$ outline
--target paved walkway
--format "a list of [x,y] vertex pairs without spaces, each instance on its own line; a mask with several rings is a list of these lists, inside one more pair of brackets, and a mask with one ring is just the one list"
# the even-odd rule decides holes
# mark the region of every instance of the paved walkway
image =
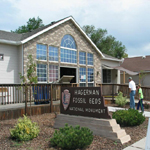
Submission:
[[[122,150],[145,150],[146,138],[147,137],[144,138],[139,141],[138,141],[135,143],[129,146]],[[117,110],[124,110],[124,108],[123,108],[109,107],[108,105],[108,107],[109,111],[114,112]],[[143,115],[146,117],[149,117],[150,119],[150,112],[144,111]]]

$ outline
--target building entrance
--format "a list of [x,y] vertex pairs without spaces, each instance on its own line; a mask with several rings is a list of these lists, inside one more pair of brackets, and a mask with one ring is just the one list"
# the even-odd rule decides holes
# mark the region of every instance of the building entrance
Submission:
[[63,75],[67,75],[70,76],[68,75],[73,76],[75,77],[71,80],[70,84],[71,83],[76,83],[76,68],[72,68],[60,67],[60,79]]

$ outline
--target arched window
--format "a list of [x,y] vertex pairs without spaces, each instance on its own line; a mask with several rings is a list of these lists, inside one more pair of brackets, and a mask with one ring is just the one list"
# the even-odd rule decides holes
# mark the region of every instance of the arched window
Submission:
[[76,49],[76,46],[74,38],[70,35],[65,35],[62,40],[61,43],[61,47],[71,48],[72,49]]
[[61,62],[73,63],[77,63],[77,53],[76,44],[74,38],[70,35],[66,35],[62,38],[61,45]]

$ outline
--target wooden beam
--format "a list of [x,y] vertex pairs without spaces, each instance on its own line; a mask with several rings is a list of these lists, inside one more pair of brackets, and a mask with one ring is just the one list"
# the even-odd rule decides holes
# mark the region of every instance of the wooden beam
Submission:
[[53,91],[53,85],[51,83],[51,94],[50,92],[51,96],[51,111],[50,111],[52,114],[53,110],[53,93],[52,95]]
[[123,72],[123,84],[125,84],[125,72]]

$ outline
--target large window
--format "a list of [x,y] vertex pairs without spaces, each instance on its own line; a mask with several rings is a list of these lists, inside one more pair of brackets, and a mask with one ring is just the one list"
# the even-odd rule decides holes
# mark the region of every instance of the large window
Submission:
[[65,35],[62,40],[61,43],[61,53],[60,51],[61,55],[61,62],[73,63],[77,63],[77,54],[76,45],[74,40],[72,36],[70,35]]
[[87,64],[89,65],[93,65],[93,54],[89,53],[87,55],[87,62],[88,60]]
[[111,70],[107,69],[103,69],[103,83],[111,83]]
[[80,86],[84,87],[83,86],[85,87],[86,85],[86,68],[80,68],[80,72],[79,70],[80,76]]
[[38,81],[41,82],[46,82],[47,80],[47,65],[45,64],[37,64],[37,71]]
[[46,45],[38,44],[37,45],[37,49],[36,58],[39,60],[47,60],[47,46]]
[[58,66],[53,65],[49,65],[49,82],[54,82],[58,80]]
[[65,47],[71,49],[76,49],[76,45],[74,39],[71,35],[65,35],[62,40],[61,43],[61,47]]
[[84,52],[79,52],[79,64],[83,64],[86,65],[86,53]]
[[94,82],[94,69],[92,68],[88,68],[88,86],[91,86],[89,87],[93,86]]
[[58,61],[58,48],[57,47],[49,46],[49,61]]
[[73,50],[69,50],[67,49],[61,48],[61,62],[73,63],[77,63],[77,52]]

